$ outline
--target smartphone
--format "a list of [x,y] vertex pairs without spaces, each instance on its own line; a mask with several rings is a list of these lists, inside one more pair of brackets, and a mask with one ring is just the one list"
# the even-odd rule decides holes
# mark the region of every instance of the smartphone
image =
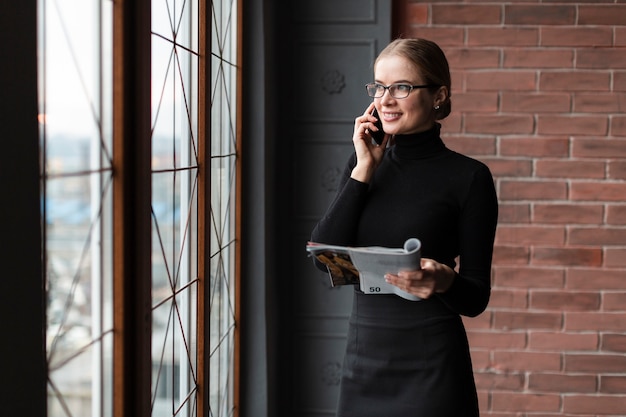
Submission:
[[375,142],[379,145],[381,144],[384,138],[385,133],[383,129],[382,123],[378,114],[377,110],[374,108],[372,115],[376,117],[378,119],[375,125],[379,130],[377,131],[370,131],[370,133]]

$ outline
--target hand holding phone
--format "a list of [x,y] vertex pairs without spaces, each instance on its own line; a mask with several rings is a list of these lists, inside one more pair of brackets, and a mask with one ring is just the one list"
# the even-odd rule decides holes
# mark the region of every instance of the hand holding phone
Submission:
[[374,108],[372,115],[377,118],[377,120],[374,125],[378,128],[378,131],[376,131],[370,130],[370,134],[374,140],[380,146],[385,136],[385,131],[384,133],[382,123],[381,121],[378,113],[376,109]]

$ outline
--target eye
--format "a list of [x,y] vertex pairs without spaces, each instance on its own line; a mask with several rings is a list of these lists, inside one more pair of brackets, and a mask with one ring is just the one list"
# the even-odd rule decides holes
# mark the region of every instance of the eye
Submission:
[[407,84],[395,84],[394,86],[397,92],[400,93],[405,94],[411,91],[412,86]]

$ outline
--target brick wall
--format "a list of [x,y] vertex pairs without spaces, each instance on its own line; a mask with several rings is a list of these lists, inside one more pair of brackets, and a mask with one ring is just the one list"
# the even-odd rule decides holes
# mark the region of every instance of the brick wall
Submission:
[[404,36],[431,38],[443,47],[449,59],[453,74],[452,94],[453,114],[444,124],[444,139],[450,147],[484,161],[493,169],[500,200],[500,216],[494,255],[493,294],[488,310],[478,318],[466,320],[472,351],[483,416],[626,416],[626,3],[610,1],[564,2],[482,2],[478,1],[404,2]]

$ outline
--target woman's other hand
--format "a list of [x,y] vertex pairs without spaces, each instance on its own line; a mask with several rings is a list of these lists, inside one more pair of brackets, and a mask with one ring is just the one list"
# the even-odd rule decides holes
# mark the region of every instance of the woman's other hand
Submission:
[[421,263],[421,269],[413,271],[404,271],[400,272],[396,275],[392,274],[385,274],[385,281],[397,287],[406,292],[427,300],[435,293],[442,293],[447,291],[450,287],[455,278],[456,273],[448,266],[427,258],[422,258]]

